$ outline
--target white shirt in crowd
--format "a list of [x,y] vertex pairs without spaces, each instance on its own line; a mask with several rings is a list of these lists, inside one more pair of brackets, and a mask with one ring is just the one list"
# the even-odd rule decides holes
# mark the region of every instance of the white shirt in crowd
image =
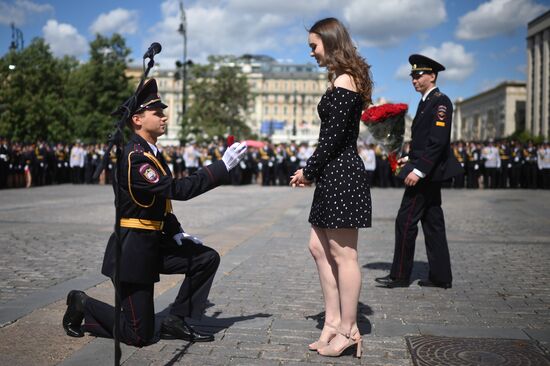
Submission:
[[365,168],[368,171],[374,171],[376,168],[376,157],[375,152],[373,149],[369,148],[365,148],[360,150],[360,157],[362,158]]
[[488,168],[500,168],[501,164],[500,156],[498,148],[494,146],[488,146],[482,149],[482,157],[485,161],[485,167]]
[[74,145],[71,149],[70,154],[69,165],[71,168],[76,167],[84,167],[86,152],[83,148],[77,145]]
[[539,170],[546,169],[550,169],[550,147],[547,146],[545,149],[542,145],[537,152],[538,156],[537,162]]
[[183,154],[183,158],[185,162],[185,166],[188,168],[198,168],[199,166],[199,159],[200,153],[195,147],[193,144],[189,144],[191,145],[186,146]]

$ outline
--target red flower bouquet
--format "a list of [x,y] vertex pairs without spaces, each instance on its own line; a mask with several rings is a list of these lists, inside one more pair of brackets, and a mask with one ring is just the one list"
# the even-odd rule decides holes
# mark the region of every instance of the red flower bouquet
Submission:
[[376,143],[384,149],[388,156],[389,163],[393,173],[398,174],[397,156],[401,149],[403,144],[405,124],[404,118],[408,108],[407,104],[400,103],[398,104],[386,104],[378,106],[374,106],[367,109],[362,114],[361,119],[365,124],[369,132],[372,136]]

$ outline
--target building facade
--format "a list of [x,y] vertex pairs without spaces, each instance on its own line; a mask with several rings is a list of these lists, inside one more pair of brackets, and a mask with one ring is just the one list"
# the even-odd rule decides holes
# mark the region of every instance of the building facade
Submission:
[[548,11],[528,23],[527,40],[527,105],[526,110],[527,124],[526,129],[534,135],[541,135],[546,138],[550,138],[550,130],[549,126],[550,118],[550,11]]
[[516,131],[520,131],[526,129],[526,106],[527,92],[525,82],[515,81],[506,81],[489,90],[466,99],[460,99],[455,102],[455,112],[453,118],[453,129],[451,133],[451,140],[475,140],[479,141],[489,139],[497,139],[509,136]]
[[325,73],[320,71],[316,65],[310,64],[280,64],[270,57],[245,55],[238,60],[242,71],[247,77],[254,102],[250,106],[248,118],[252,131],[262,137],[269,138],[275,143],[294,141],[299,142],[309,142],[317,140],[320,126],[320,120],[317,113],[317,106],[328,85]]
[[[317,105],[328,85],[325,73],[320,71],[316,65],[310,64],[280,64],[270,57],[266,56],[244,55],[236,60],[231,66],[239,67],[242,73],[247,77],[251,95],[251,102],[248,109],[245,113],[245,119],[252,132],[262,138],[268,138],[275,143],[294,141],[299,142],[308,142],[317,140],[320,126],[320,120],[317,113]],[[183,81],[176,77],[177,70],[164,70],[154,67],[149,74],[157,80],[159,91],[164,103],[168,105],[166,113],[169,118],[166,134],[158,139],[162,145],[179,145],[180,124],[182,109]],[[137,69],[129,68],[126,74],[133,79],[137,86],[141,73],[141,68]],[[187,101],[188,106],[194,101],[189,89]]]

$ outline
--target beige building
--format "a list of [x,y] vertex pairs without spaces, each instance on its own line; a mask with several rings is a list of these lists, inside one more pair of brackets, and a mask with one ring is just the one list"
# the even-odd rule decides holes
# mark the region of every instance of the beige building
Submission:
[[547,12],[528,23],[527,42],[527,97],[526,118],[527,122],[526,129],[535,135],[541,135],[547,138],[550,138],[550,130],[549,126],[550,118],[550,11]]
[[253,97],[253,102],[249,110],[248,121],[252,131],[262,137],[270,138],[274,143],[294,141],[303,142],[315,141],[318,137],[320,122],[317,112],[317,106],[328,85],[325,72],[320,72],[316,65],[310,64],[280,64],[270,57],[264,56],[251,56],[245,55],[238,61],[242,71],[247,77]]
[[[241,68],[242,73],[246,76],[249,83],[252,100],[248,110],[245,114],[245,118],[253,133],[257,134],[261,138],[269,138],[275,143],[292,141],[303,142],[315,141],[318,137],[320,122],[317,112],[317,104],[328,86],[325,72],[320,72],[315,64],[281,64],[267,56],[256,56],[246,55],[238,59],[235,65]],[[175,78],[176,70],[161,70],[156,67],[151,70],[149,75],[157,80],[159,91],[164,103],[168,105],[166,113],[169,118],[167,133],[158,140],[165,145],[178,145],[182,107],[182,100],[183,82]],[[127,69],[127,76],[132,77],[138,84],[141,73],[140,69]],[[192,104],[193,96],[188,94],[187,105]]]
[[495,139],[506,137],[512,134],[517,130],[524,130],[526,121],[525,116],[525,107],[527,95],[525,82],[515,81],[506,81],[489,90],[463,100],[460,99],[455,102],[455,112],[453,118],[453,129],[451,135],[451,140],[485,140],[490,138]]

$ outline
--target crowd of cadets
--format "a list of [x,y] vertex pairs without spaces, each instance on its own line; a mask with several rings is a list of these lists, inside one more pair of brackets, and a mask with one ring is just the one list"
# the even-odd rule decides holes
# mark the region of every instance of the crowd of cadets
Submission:
[[[0,188],[26,187],[65,183],[82,184],[111,184],[111,172],[116,162],[114,151],[112,152],[105,170],[97,180],[93,180],[93,175],[104,155],[105,145],[99,144],[49,144],[43,141],[31,144],[11,143],[6,139],[0,138]],[[536,145],[531,142],[524,144],[514,141],[503,140],[496,142],[455,142],[452,146],[452,151],[464,168],[464,174],[446,183],[446,187],[461,188],[532,188],[550,189],[550,145],[546,143]],[[290,175],[303,166],[316,147],[304,143],[300,144],[292,143],[286,144],[265,143],[263,147],[250,146],[247,155],[236,169],[232,170],[232,185],[252,184],[288,186]],[[201,167],[221,158],[225,147],[224,141],[216,144],[202,145],[192,143],[178,147],[165,147],[162,152],[176,178],[191,174]],[[384,151],[378,146],[361,142],[358,147],[359,153],[365,164],[370,185],[381,187],[400,187],[403,183],[392,174],[390,164]]]

